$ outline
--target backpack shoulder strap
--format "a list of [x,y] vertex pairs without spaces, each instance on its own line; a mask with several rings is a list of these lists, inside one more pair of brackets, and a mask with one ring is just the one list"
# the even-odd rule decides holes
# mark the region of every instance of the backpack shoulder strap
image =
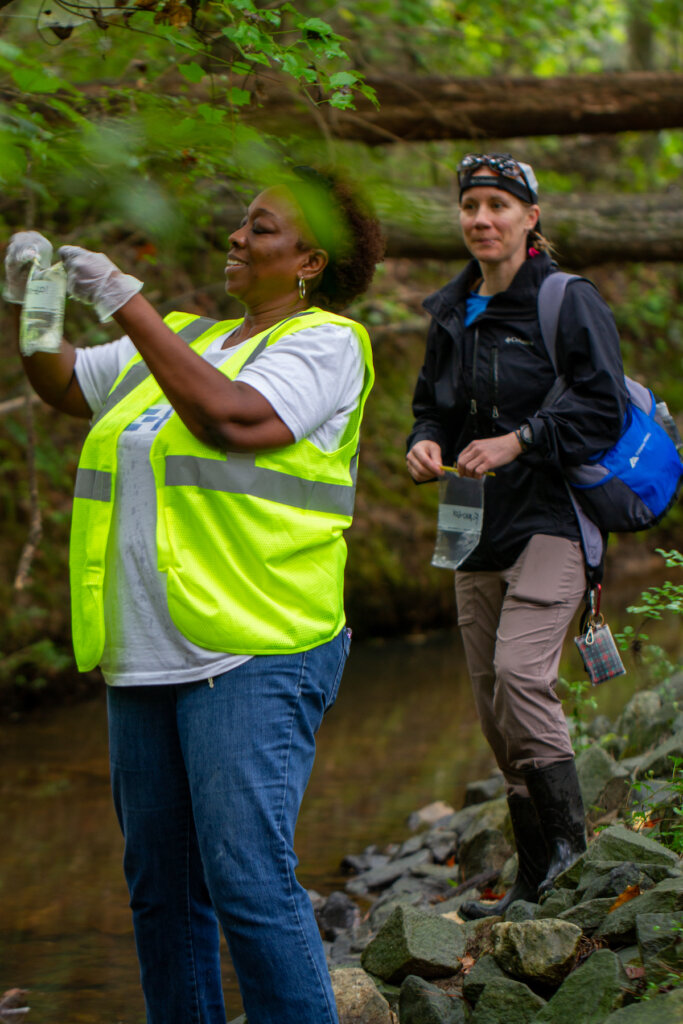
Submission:
[[567,286],[571,281],[582,279],[577,275],[569,274],[561,271],[557,271],[550,274],[543,280],[538,293],[537,303],[539,323],[544,344],[557,376],[557,336],[560,312]]
[[[545,278],[540,287],[537,300],[539,323],[544,344],[557,377],[558,372],[557,357],[557,337],[560,313],[567,286],[572,280],[580,280],[580,276],[558,271],[552,273]],[[602,575],[602,558],[604,550],[604,540],[598,527],[583,511],[568,482],[565,477],[565,486],[576,516],[587,570],[588,591],[597,584]],[[545,399],[543,405],[549,404],[564,391],[566,384],[563,377],[559,376]]]

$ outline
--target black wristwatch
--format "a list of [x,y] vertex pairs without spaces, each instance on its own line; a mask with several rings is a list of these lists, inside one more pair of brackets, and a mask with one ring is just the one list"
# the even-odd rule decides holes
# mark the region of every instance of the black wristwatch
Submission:
[[514,432],[519,441],[522,451],[525,452],[531,448],[534,442],[534,436],[531,426],[527,423],[523,423],[518,430]]

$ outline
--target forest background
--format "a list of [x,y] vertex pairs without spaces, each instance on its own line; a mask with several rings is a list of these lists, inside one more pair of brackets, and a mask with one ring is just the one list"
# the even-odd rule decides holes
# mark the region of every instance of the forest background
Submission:
[[[250,0],[117,0],[106,2],[0,0],[0,247],[14,231],[32,226],[54,241],[105,250],[120,266],[145,280],[145,293],[162,313],[178,308],[220,318],[240,314],[224,292],[223,269],[228,237],[250,197],[290,162],[338,166],[360,184],[382,218],[389,252],[370,292],[348,311],[372,330],[378,379],[366,413],[355,522],[350,534],[346,610],[361,636],[421,631],[453,622],[452,578],[428,565],[434,540],[436,488],[414,488],[404,469],[404,444],[411,422],[410,398],[423,353],[427,322],[420,301],[460,270],[465,254],[457,227],[455,166],[466,151],[510,151],[533,164],[540,181],[544,231],[556,245],[560,266],[581,271],[596,282],[616,313],[627,372],[646,381],[674,412],[683,412],[683,90],[681,0],[479,0],[364,0],[273,3]],[[60,700],[95,685],[95,676],[78,677],[72,661],[68,617],[68,528],[75,467],[86,424],[69,421],[27,396],[5,306],[0,311],[0,608],[0,706],[26,707],[47,694]],[[608,558],[613,565],[677,543],[682,515],[678,508],[648,537],[612,537]],[[95,345],[116,337],[116,325],[100,325],[85,308],[68,303],[66,333],[76,344]]]

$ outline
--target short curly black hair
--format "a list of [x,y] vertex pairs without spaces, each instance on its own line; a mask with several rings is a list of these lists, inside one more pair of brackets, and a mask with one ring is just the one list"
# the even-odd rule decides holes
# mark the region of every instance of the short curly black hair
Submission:
[[[295,168],[296,184],[287,183],[294,194],[315,239],[328,254],[328,263],[319,278],[314,283],[309,296],[320,306],[331,311],[341,311],[357,296],[363,293],[370,285],[377,264],[384,258],[385,239],[379,223],[365,200],[354,187],[337,175],[320,172],[307,168]],[[304,251],[310,248],[310,242],[300,238],[298,245]]]

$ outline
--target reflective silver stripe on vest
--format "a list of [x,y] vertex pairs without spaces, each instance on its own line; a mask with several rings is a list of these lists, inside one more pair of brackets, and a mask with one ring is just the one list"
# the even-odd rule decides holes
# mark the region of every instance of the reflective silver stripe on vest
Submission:
[[77,473],[74,493],[75,497],[107,502],[111,501],[111,472],[79,468]]
[[165,485],[170,486],[195,486],[204,490],[242,494],[305,510],[349,516],[353,513],[357,464],[357,454],[353,458],[351,466],[352,485],[347,486],[306,479],[255,465],[254,455],[229,455],[225,461],[201,457],[169,455],[166,460]]
[[[116,405],[129,394],[151,374],[144,361],[134,364],[119,383],[109,395],[104,406],[91,422],[92,427]],[[218,321],[204,317],[198,317],[176,332],[179,337],[189,345],[207,331],[211,329]],[[241,369],[250,364],[265,348],[275,328],[272,329],[262,340],[245,361]],[[303,316],[311,315],[313,311],[308,311],[301,313],[297,313],[276,325],[278,328],[283,322]]]
[[[92,421],[92,426],[96,423],[150,375],[150,371],[144,362],[134,364],[115,388],[111,391],[103,408]],[[195,340],[212,327],[217,321],[204,317],[199,317],[184,326],[177,334],[188,344]]]

